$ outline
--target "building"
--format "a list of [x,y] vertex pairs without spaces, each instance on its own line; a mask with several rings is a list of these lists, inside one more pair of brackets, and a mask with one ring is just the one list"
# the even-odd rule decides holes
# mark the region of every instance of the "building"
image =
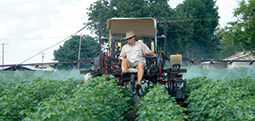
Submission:
[[[4,71],[12,71],[23,70],[36,71],[43,71],[40,69],[38,69],[32,66],[23,66],[20,65],[16,66],[9,66],[4,68]],[[1,70],[2,70],[2,69],[1,68]]]
[[[49,64],[44,64],[42,65],[38,65],[38,67],[37,68],[42,70],[45,71],[51,71],[56,69],[52,68]],[[35,66],[36,66],[36,65],[35,64]]]
[[4,70],[5,71],[13,71],[20,70],[24,71],[22,70],[37,71],[54,71],[56,70],[49,65],[50,64],[38,65],[27,65],[26,63],[26,66],[21,64],[22,65],[12,65],[4,67],[4,69],[1,68],[0,71]]
[[[249,51],[250,52],[239,52],[234,55],[231,56],[224,59],[225,60],[255,60],[255,56]],[[228,68],[255,68],[255,66],[253,65],[254,64],[250,65],[250,61],[246,62],[233,62],[230,66],[228,63]]]
[[[209,61],[201,63],[202,67],[202,68],[207,69],[216,68],[220,69],[229,68],[255,68],[255,66],[249,62],[252,62],[249,60],[255,60],[255,59],[254,55],[250,52],[237,52],[237,53],[224,59],[222,60],[224,61],[213,61],[213,64]],[[231,60],[247,60],[247,62],[232,62],[231,64]]]
[[209,61],[205,62],[202,62],[201,64],[203,69],[207,69],[216,68],[221,69],[228,68],[228,62],[213,61],[212,63]]

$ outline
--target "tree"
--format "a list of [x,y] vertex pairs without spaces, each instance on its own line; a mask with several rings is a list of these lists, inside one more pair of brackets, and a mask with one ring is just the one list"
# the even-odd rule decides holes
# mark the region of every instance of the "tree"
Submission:
[[221,35],[222,37],[223,35],[223,43],[232,44],[237,44],[239,49],[243,49],[246,51],[254,51],[255,49],[255,15],[255,1],[253,0],[248,0],[248,2],[247,2],[244,0],[243,0],[239,3],[239,7],[235,9],[234,13],[234,17],[235,17],[238,19],[235,21],[227,23],[229,24],[222,30]]
[[[183,55],[185,50],[185,46],[183,46],[182,42],[185,36],[190,35],[187,33],[179,27],[172,23],[167,23],[167,36],[166,34],[167,40],[167,51],[168,51],[166,56],[169,56],[173,54],[180,53]],[[171,9],[170,7],[170,12],[171,12],[167,20],[175,21],[177,22],[186,28],[187,26],[185,25],[190,25],[190,23],[183,21],[188,19],[189,18],[184,15],[184,12],[182,12],[182,8],[183,4],[179,4],[175,9]],[[163,34],[164,34],[163,25],[161,28],[159,24],[158,28],[159,36]],[[164,45],[163,41],[159,41],[159,44],[162,48]]]
[[[89,12],[87,13],[89,17],[89,19],[87,20],[98,22],[105,22],[109,19],[115,17],[152,17],[156,19],[157,20],[168,20],[166,19],[171,13],[169,7],[170,9],[170,7],[167,2],[169,0],[98,0],[88,8]],[[90,27],[91,31],[96,32],[97,35],[98,33],[98,25],[95,24]],[[106,26],[104,26],[103,31],[103,36],[107,36],[106,33]]]
[[[178,5],[176,11],[179,16],[179,17],[183,18],[183,20],[178,22],[182,26],[193,33],[203,38],[211,43],[215,45],[219,45],[220,41],[219,40],[215,38],[214,34],[215,30],[218,25],[218,18],[219,20],[218,12],[218,8],[215,3],[217,2],[214,0],[185,0],[182,4]],[[187,32],[183,32],[180,38],[178,38],[179,42],[182,46],[184,50],[180,52],[186,57],[199,58],[209,58],[213,57],[210,54],[220,51],[210,44],[196,36],[192,35]]]
[[[215,0],[188,0],[184,1],[184,3],[179,5],[176,9],[172,9],[168,4],[168,0],[98,0],[88,8],[89,12],[88,11],[89,20],[93,21],[97,21],[104,22],[108,19],[115,17],[152,17],[158,21],[170,20],[174,20],[179,23],[183,27],[204,38],[212,43],[218,45],[220,41],[214,37],[214,32],[218,24],[219,17],[217,12],[218,8],[215,4]],[[167,23],[167,44],[168,56],[177,52],[182,54],[187,57],[203,58],[207,58],[212,57],[207,55],[218,51],[217,49],[204,41],[186,32],[179,27],[172,23]],[[164,34],[164,24],[158,22],[157,27],[158,31],[157,35],[160,36]],[[163,39],[158,41],[158,44],[160,48],[160,51],[163,51],[164,43]],[[98,25],[93,25],[90,29],[98,33]],[[103,36],[107,36],[106,28],[103,28]]]
[[[66,41],[65,41],[64,45],[59,47],[59,49],[54,51],[53,56],[54,54],[54,59],[55,61],[64,62],[68,62],[76,60],[78,60],[78,56],[80,37],[81,39],[81,46],[80,59],[83,59],[94,58],[98,56],[98,44],[96,40],[92,37],[87,35],[82,35],[84,36],[71,36],[73,37]],[[57,66],[60,69],[64,69],[73,68],[73,65],[71,64],[62,64]],[[81,63],[80,66],[80,68],[87,68],[91,66],[91,64],[85,63]]]

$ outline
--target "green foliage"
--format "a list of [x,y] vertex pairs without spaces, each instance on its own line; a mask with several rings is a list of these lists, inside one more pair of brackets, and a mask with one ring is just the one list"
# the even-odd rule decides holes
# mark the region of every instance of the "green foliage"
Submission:
[[47,80],[43,80],[41,79],[43,78],[39,77],[31,81],[21,81],[21,78],[17,78],[15,81],[11,82],[7,82],[5,86],[1,86],[0,101],[0,109],[1,107],[0,114],[0,119],[7,120],[21,120],[25,118],[28,115],[36,111],[37,109],[38,104],[39,104],[49,98],[53,95],[57,95],[61,93],[63,94],[67,94],[71,92],[71,91],[80,81],[71,79],[64,81]]
[[[169,0],[99,0],[89,6],[88,10],[89,12],[87,13],[89,17],[89,19],[87,20],[98,22],[105,22],[109,19],[115,17],[152,17],[156,19],[157,20],[168,20],[166,19],[170,14],[171,16],[170,8],[169,10],[170,7],[167,2]],[[99,30],[98,27],[100,26],[96,25],[92,25],[90,28],[91,30],[96,32],[96,34],[99,34],[97,30]],[[103,26],[102,31],[102,35],[104,36],[108,36],[106,26]]]
[[[235,43],[231,44],[227,44],[223,42],[222,41],[221,45],[218,46],[224,50],[220,50],[217,54],[214,54],[216,55],[212,58],[217,59],[224,59],[237,53],[238,52],[242,51],[242,47],[241,49],[239,45],[238,47],[238,44]],[[230,52],[231,53],[226,53],[226,51]]]
[[206,78],[207,77],[195,77],[197,78],[193,78],[191,81],[190,79],[187,85],[186,84],[187,88],[187,94],[190,94],[190,92],[201,87],[201,86],[206,84],[210,82],[211,82],[211,80]]
[[[43,80],[44,77],[39,77],[35,79],[25,81],[19,78],[13,81],[0,81],[0,102],[1,100],[0,107],[2,110],[0,110],[0,119],[3,120],[87,120],[113,120],[123,120],[127,113],[130,108],[131,103],[130,102],[131,98],[124,96],[123,91],[120,86],[115,86],[118,80],[110,76],[105,77],[99,77],[91,79],[90,81],[81,85],[79,83],[83,80],[79,80],[69,79],[64,81],[50,80],[49,79]],[[5,74],[14,75],[17,73],[15,72],[5,72]],[[48,75],[54,75],[55,72],[48,72]],[[24,73],[17,74],[22,77],[25,77]],[[31,74],[36,72],[25,72]],[[111,81],[106,81],[107,78]]]
[[148,92],[145,96],[141,98],[138,104],[139,108],[137,114],[139,114],[139,116],[136,120],[146,121],[147,120],[159,120],[163,121],[170,120],[183,120],[187,118],[183,112],[185,109],[178,105],[176,103],[174,98],[169,96],[164,86],[157,85]]
[[[59,46],[61,47],[57,50],[54,50],[53,56],[54,54],[54,60],[56,60],[60,62],[70,62],[78,59],[79,45],[80,39],[81,37],[81,46],[80,59],[83,59],[94,58],[98,56],[99,49],[98,51],[97,47],[98,49],[98,44],[96,40],[92,37],[87,35],[83,36],[74,36],[70,39],[66,41],[65,42],[63,46]],[[73,69],[73,65],[71,64],[60,64],[62,65],[58,65],[58,69]],[[91,64],[89,63],[81,63],[80,66],[80,68],[87,68],[91,66]]]
[[[197,79],[190,80],[192,86],[189,86],[190,90],[189,96],[186,101],[189,105],[188,104],[188,109],[190,120],[255,120],[255,112],[254,105],[255,107],[254,87],[255,87],[254,80],[247,78],[223,81],[219,80],[218,81],[214,81],[196,78]],[[193,86],[194,83],[197,86]]]
[[[124,112],[129,110],[130,106],[128,102],[130,99],[130,97],[126,97],[121,93],[121,87],[116,86],[117,80],[108,76],[106,77],[99,77],[91,79],[90,81],[81,85],[77,85],[77,89],[73,89],[71,92],[73,93],[67,95],[62,93],[60,94],[51,95],[51,97],[44,101],[37,107],[37,111],[29,115],[25,120],[32,120],[36,119],[43,120],[124,120]],[[110,78],[110,80],[106,82],[106,78]]]
[[230,22],[228,24],[222,31],[221,29],[221,36],[224,36],[223,41],[225,43],[238,45],[239,48],[243,48],[247,51],[253,51],[255,48],[255,30],[254,32],[255,26],[255,19],[254,15],[255,7],[255,1],[253,0],[248,0],[247,2],[244,0],[243,0],[239,3],[239,7],[235,9],[234,13],[234,17],[238,18],[237,19],[236,21]]
[[[61,73],[55,72],[43,72],[43,73],[28,71],[18,71],[14,72],[0,72],[0,109],[0,120],[122,120],[127,116],[133,105],[132,98],[127,96],[121,86],[116,86],[118,80],[110,76],[106,76],[91,78],[88,83],[78,84],[83,80],[70,78],[62,80],[47,79],[45,75],[53,76]],[[137,105],[138,107],[137,113],[140,116],[135,120],[255,120],[255,95],[254,97],[255,88],[254,77],[246,78],[244,77],[248,75],[254,75],[254,71],[247,69],[217,70],[196,70],[187,69],[192,71],[193,73],[198,72],[208,76],[193,78],[188,80],[187,89],[188,98],[185,100],[188,105],[187,109],[183,108],[176,104],[175,99],[169,96],[165,87],[161,85],[157,85],[149,89],[149,91],[141,98]],[[229,76],[227,77],[215,79],[219,76],[224,73]],[[65,75],[74,72],[68,71],[59,71]],[[39,75],[42,77],[37,77],[33,75]],[[16,77],[15,80],[8,79]],[[36,79],[29,80],[34,77]],[[187,111],[187,114],[182,112]],[[27,78],[25,80],[21,78]],[[238,78],[239,76],[243,78]]]
[[[177,23],[178,23],[185,28],[195,34],[210,42],[209,43],[187,32],[180,33],[179,38],[176,38],[177,43],[179,43],[180,48],[177,48],[182,55],[186,57],[199,58],[211,58],[213,54],[218,52],[218,50],[212,45],[210,43],[214,44],[215,45],[219,45],[220,43],[219,39],[214,36],[214,31],[215,31],[218,24],[219,17],[218,14],[218,8],[216,5],[216,1],[214,0],[185,0],[182,4],[178,5],[176,11],[178,15]],[[177,50],[173,51],[173,55],[176,51]],[[179,28],[178,30],[184,31]]]

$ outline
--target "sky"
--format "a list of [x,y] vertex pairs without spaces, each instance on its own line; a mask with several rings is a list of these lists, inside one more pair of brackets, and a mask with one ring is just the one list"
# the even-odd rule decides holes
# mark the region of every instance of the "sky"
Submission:
[[[0,65],[5,64],[10,64],[31,63],[53,62],[54,57],[53,52],[59,48],[59,46],[65,44],[62,42],[42,53],[40,52],[47,48],[63,40],[67,37],[75,33],[84,26],[84,23],[86,23],[88,18],[87,14],[87,9],[91,4],[98,0],[0,0],[0,46],[1,50],[0,55]],[[221,17],[219,21],[221,28],[225,26],[228,21],[234,20],[232,12],[234,11],[234,8],[238,7],[236,0],[219,0],[215,3],[219,8],[219,16]],[[169,0],[169,4],[171,8],[175,8],[178,4],[183,3],[184,0]],[[86,29],[77,34],[87,34],[91,35],[90,31],[86,30]],[[33,56],[34,58],[28,59]]]

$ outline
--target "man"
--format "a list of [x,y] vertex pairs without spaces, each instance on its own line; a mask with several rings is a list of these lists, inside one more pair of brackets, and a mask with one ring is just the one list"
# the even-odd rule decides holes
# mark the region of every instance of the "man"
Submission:
[[133,31],[129,31],[127,32],[126,33],[126,37],[123,39],[126,39],[128,42],[128,44],[124,45],[122,49],[119,57],[118,58],[118,59],[122,59],[122,63],[121,66],[122,70],[121,75],[123,76],[127,71],[128,67],[130,67],[138,69],[137,80],[138,81],[136,84],[137,89],[140,89],[141,87],[141,81],[143,77],[144,72],[144,68],[146,65],[146,61],[143,55],[151,56],[152,54],[151,50],[143,43],[142,42],[138,42],[135,40],[136,36],[134,32]]

